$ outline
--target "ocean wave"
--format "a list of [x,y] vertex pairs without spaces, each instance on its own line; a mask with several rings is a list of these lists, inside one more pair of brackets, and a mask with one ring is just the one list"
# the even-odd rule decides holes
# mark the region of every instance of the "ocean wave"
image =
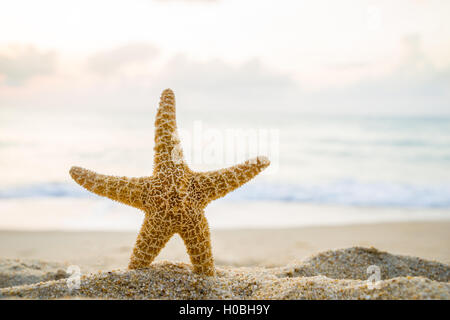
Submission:
[[0,199],[30,198],[50,198],[57,197],[55,198],[66,197],[79,198],[90,197],[91,193],[83,189],[76,185],[63,183],[49,182],[47,183],[41,183],[8,188],[4,188],[0,189]]
[[[336,205],[385,207],[424,208],[450,208],[450,184],[430,185],[415,185],[396,183],[379,182],[365,183],[352,180],[341,180],[330,183],[318,184],[305,184],[255,183],[243,186],[225,197],[222,201],[273,201]],[[0,199],[43,198],[59,198],[63,197],[78,198],[95,198],[96,196],[76,185],[61,183],[41,183],[27,186],[0,189]]]
[[229,195],[229,200],[259,200],[308,203],[321,204],[359,206],[392,207],[419,208],[450,208],[450,184],[444,185],[434,185],[424,186],[394,183],[379,182],[377,183],[364,183],[351,180],[342,180],[335,182],[317,185],[300,185],[272,184],[268,185],[256,184],[244,186],[241,192],[236,192]]

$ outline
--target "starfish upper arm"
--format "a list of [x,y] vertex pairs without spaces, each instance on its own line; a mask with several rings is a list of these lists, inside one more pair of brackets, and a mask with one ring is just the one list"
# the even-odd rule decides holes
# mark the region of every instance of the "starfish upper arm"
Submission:
[[270,164],[270,162],[266,157],[260,156],[259,157],[245,161],[246,162],[220,170],[196,173],[195,179],[197,184],[197,188],[201,189],[200,193],[204,195],[204,199],[206,203],[222,197],[246,183],[258,174]]
[[98,195],[106,197],[137,208],[143,208],[143,193],[144,184],[147,182],[145,178],[134,178],[111,176],[96,173],[90,170],[78,167],[71,167],[70,174],[75,181],[83,187],[92,192]]
[[178,135],[177,130],[176,118],[175,97],[173,91],[170,89],[165,89],[162,94],[156,116],[155,125],[154,168],[155,172],[166,166],[183,163],[183,154]]

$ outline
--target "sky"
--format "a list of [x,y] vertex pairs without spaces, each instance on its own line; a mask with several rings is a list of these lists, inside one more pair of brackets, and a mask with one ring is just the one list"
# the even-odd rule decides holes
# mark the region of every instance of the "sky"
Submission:
[[164,88],[171,87],[188,109],[261,110],[267,112],[274,110],[310,113],[341,114],[450,115],[450,1],[415,0],[406,1],[332,0],[302,1],[169,0],[61,1],[46,0],[34,1],[16,0],[0,2],[0,108],[127,108],[131,110],[148,107]]

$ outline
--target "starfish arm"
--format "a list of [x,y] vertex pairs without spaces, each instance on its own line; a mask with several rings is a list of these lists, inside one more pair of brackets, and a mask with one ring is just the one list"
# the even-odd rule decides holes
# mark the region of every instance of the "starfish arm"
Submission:
[[144,184],[149,183],[146,178],[133,178],[110,176],[96,173],[90,170],[78,167],[72,167],[70,170],[71,177],[80,185],[89,191],[101,196],[107,197],[113,200],[141,209],[143,208],[143,190]]
[[245,161],[245,162],[231,167],[220,170],[196,173],[194,180],[195,184],[193,188],[198,190],[197,194],[203,195],[203,199],[207,204],[211,201],[222,197],[238,188],[253,178],[268,166],[269,166],[270,162],[266,157],[259,156],[259,157]]
[[173,235],[173,232],[170,225],[152,216],[146,215],[132,253],[128,267],[130,269],[135,269],[148,267]]
[[166,167],[173,167],[173,165],[183,163],[183,153],[177,131],[176,116],[175,97],[173,91],[170,89],[165,89],[162,93],[156,117],[155,124],[154,168],[154,172]]
[[196,210],[190,217],[191,219],[184,224],[179,233],[184,242],[192,264],[194,268],[194,273],[204,274],[210,276],[214,275],[214,262],[212,252],[209,226],[207,220],[204,215],[203,210]]

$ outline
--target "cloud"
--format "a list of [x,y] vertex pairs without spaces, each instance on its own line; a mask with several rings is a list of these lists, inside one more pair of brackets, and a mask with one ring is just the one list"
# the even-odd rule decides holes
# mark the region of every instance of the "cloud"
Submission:
[[218,108],[239,108],[251,106],[260,108],[282,103],[295,92],[297,86],[292,78],[288,75],[276,72],[268,68],[258,59],[249,60],[239,65],[232,65],[218,59],[206,61],[197,61],[189,59],[182,54],[171,59],[163,69],[161,76],[157,79],[159,87],[171,87],[175,88],[186,97],[186,102],[193,106],[211,108],[212,104]]
[[28,80],[33,77],[41,75],[46,75],[54,73],[55,71],[57,60],[57,54],[51,51],[42,52],[32,46],[12,46],[4,48],[6,47],[0,49],[0,79],[3,78],[6,85],[11,85],[15,86],[24,84]]
[[[294,101],[292,95],[296,93],[297,86],[290,76],[276,72],[266,67],[263,63],[256,59],[250,60],[238,65],[234,65],[218,59],[202,61],[194,60],[181,54],[170,59],[150,72],[129,73],[119,72],[125,65],[116,70],[112,66],[107,75],[108,81],[92,76],[92,72],[74,77],[66,77],[61,79],[56,86],[49,88],[45,96],[39,96],[31,103],[34,105],[94,108],[98,109],[105,108],[148,109],[149,105],[155,104],[162,90],[169,87],[173,89],[182,103],[184,110],[225,110],[247,109],[260,111],[265,108],[286,105],[288,101]],[[28,99],[37,93],[23,95],[14,99],[12,94],[8,105],[17,105],[23,99]]]
[[[225,112],[262,112],[296,116],[300,113],[351,114],[398,114],[402,115],[425,114],[450,114],[450,67],[436,67],[423,52],[420,37],[413,35],[404,38],[404,54],[400,63],[391,71],[373,74],[369,72],[355,82],[312,90],[301,86],[290,74],[282,73],[270,68],[258,59],[250,59],[240,64],[232,63],[219,59],[197,60],[184,55],[177,55],[167,60],[159,59],[154,61],[155,67],[149,72],[143,66],[157,54],[151,45],[130,45],[98,53],[88,59],[92,67],[101,68],[94,72],[81,73],[74,77],[54,75],[52,82],[45,87],[45,92],[34,83],[14,89],[4,90],[0,97],[5,105],[17,106],[21,105],[71,107],[109,108],[146,109],[159,97],[161,90],[168,87],[174,89],[183,106],[183,111],[205,110]],[[139,72],[122,72],[133,64],[138,66]],[[335,77],[345,73],[345,67],[341,74],[332,66],[332,71],[328,76]],[[108,82],[98,78],[95,74],[108,75]],[[361,68],[358,64],[349,64],[348,68]]]
[[99,52],[93,55],[88,59],[87,64],[89,70],[95,73],[103,75],[111,75],[120,71],[128,66],[147,62],[158,55],[158,50],[156,47],[149,44],[141,43],[134,43],[115,48],[113,49]]
[[89,97],[84,98],[86,102],[94,101],[95,106],[105,106],[113,108],[147,108],[152,103],[151,99],[158,98],[162,90],[168,87],[174,89],[177,95],[182,101],[185,110],[233,110],[245,108],[252,110],[260,110],[285,103],[288,97],[291,97],[297,88],[295,83],[290,76],[274,72],[268,68],[257,59],[250,60],[238,65],[233,65],[218,59],[202,61],[191,59],[183,55],[178,55],[166,61],[155,73],[132,75],[117,75],[111,78],[112,82],[98,83],[97,87],[89,90]]
[[220,110],[261,111],[278,110],[289,113],[366,114],[448,114],[450,99],[450,68],[436,68],[423,52],[420,37],[416,35],[409,35],[403,39],[404,54],[400,63],[390,72],[373,76],[367,75],[358,81],[344,86],[328,87],[313,91],[304,89],[287,74],[279,73],[269,69],[258,59],[248,61],[238,66],[232,66],[220,60],[196,61],[180,56],[173,58],[167,65],[157,81],[161,89],[166,86],[176,88],[184,97],[184,102],[193,107]]
[[436,68],[423,51],[420,37],[416,34],[404,36],[403,43],[404,51],[401,62],[390,73],[375,77],[367,77],[353,84],[338,88],[329,88],[316,95],[308,95],[308,101],[317,105],[321,105],[325,110],[333,110],[333,108],[338,112],[346,111],[347,112],[417,114],[423,113],[428,114],[448,114],[450,99],[450,67]]

